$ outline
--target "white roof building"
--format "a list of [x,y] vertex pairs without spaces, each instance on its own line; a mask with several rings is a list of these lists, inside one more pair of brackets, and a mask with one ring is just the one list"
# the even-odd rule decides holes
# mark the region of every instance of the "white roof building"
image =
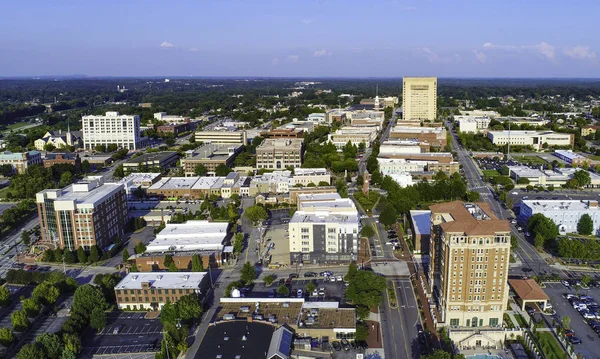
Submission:
[[577,232],[577,226],[580,219],[584,214],[588,214],[592,218],[594,226],[593,233],[597,234],[600,229],[600,211],[597,200],[525,200],[521,202],[519,217],[523,222],[535,214],[540,213],[552,220],[558,226],[559,232],[563,234],[568,233],[573,233]]
[[161,232],[157,234],[156,238],[148,244],[146,252],[196,251],[222,251],[223,247],[223,242],[228,233],[228,223],[224,222],[211,222],[203,220],[190,220],[185,223],[179,224],[166,224],[166,226]]
[[148,283],[150,289],[199,289],[201,282],[208,272],[131,272],[126,275],[115,287],[116,290],[125,289],[142,289],[142,283]]

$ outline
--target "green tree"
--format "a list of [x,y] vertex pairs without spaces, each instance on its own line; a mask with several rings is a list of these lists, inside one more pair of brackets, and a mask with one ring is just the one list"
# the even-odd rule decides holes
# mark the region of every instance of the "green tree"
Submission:
[[17,354],[17,359],[43,359],[47,358],[43,350],[35,344],[31,343],[33,344],[25,344],[20,350]]
[[374,272],[368,271],[357,271],[350,281],[346,293],[346,297],[358,306],[364,306],[368,308],[372,308],[380,304],[382,297],[381,293],[386,287],[386,282],[384,278],[375,274]]
[[396,223],[397,215],[396,209],[392,203],[387,203],[384,209],[381,213],[379,217],[379,222],[383,224],[388,228],[393,224]]
[[46,305],[53,305],[57,300],[61,292],[52,284],[46,281],[35,287],[32,293],[32,298],[39,303]]
[[0,344],[6,347],[10,346],[15,340],[16,338],[13,332],[10,328],[0,328]]
[[594,229],[594,226],[593,221],[590,215],[586,213],[581,216],[577,225],[577,230],[579,234],[584,235],[591,235]]
[[137,254],[141,254],[145,252],[146,250],[146,246],[140,241],[138,241],[135,246],[134,248],[134,252]]
[[[94,285],[88,284],[84,284],[76,289],[74,295],[71,310],[73,312],[79,313],[88,319],[94,308],[107,309],[108,306],[105,298],[100,288]],[[78,352],[73,350],[72,350],[74,352]]]
[[61,187],[65,187],[73,183],[73,176],[71,172],[63,172],[61,175],[59,183],[60,188]]
[[244,234],[242,233],[237,233],[234,238],[233,249],[235,255],[237,256],[242,253],[244,246]]
[[31,298],[21,300],[23,311],[24,309],[27,314],[27,316],[31,318],[35,318],[39,313],[41,308],[40,309],[40,305],[35,299]]
[[87,160],[83,160],[81,164],[81,169],[83,173],[89,173],[91,171],[91,167],[90,162],[86,159]]
[[452,355],[448,352],[447,352],[443,350],[437,349],[431,354],[427,355],[423,355],[422,354],[421,359],[451,359],[452,357]]
[[202,308],[196,296],[192,295],[187,295],[180,298],[175,305],[178,315],[178,316],[182,321],[190,323],[199,318],[202,312]]
[[254,225],[256,225],[260,222],[265,220],[268,218],[268,214],[264,207],[259,205],[255,205],[249,207],[245,209],[244,214],[245,217],[252,221]]
[[90,249],[89,261],[93,263],[97,262],[100,258],[100,249],[97,245],[93,245]]
[[36,338],[35,342],[42,348],[46,355],[47,359],[60,359],[63,350],[63,346],[59,336],[55,334],[51,333],[44,333]]
[[366,341],[368,337],[368,328],[366,324],[364,323],[357,323],[356,325],[355,340],[360,342],[361,341]]
[[543,237],[546,242],[553,239],[557,237],[559,233],[558,228],[554,222],[540,213],[532,215],[528,220],[527,227],[529,231],[535,235],[539,234]]
[[223,164],[219,164],[215,169],[215,175],[218,176],[226,176],[231,172],[233,172],[233,170],[225,165]]
[[124,169],[122,164],[119,164],[115,169],[113,175],[114,177],[118,178],[122,178],[125,176]]
[[191,268],[192,272],[200,272],[204,271],[202,259],[199,255],[200,254],[194,254],[192,257],[192,261]]
[[30,242],[30,235],[28,231],[23,231],[21,235],[21,240],[24,245],[29,246]]
[[578,171],[574,173],[573,177],[577,182],[579,187],[584,187],[590,184],[591,182],[591,177],[588,171],[584,170],[578,170]]
[[240,272],[240,278],[246,285],[250,285],[256,277],[256,272],[255,267],[249,262],[245,262]]
[[565,329],[569,329],[570,327],[571,318],[568,316],[563,316],[561,319],[562,324]]
[[537,249],[541,249],[544,247],[545,241],[544,237],[540,234],[536,234],[534,238],[534,245]]
[[469,191],[468,193],[467,191],[467,200],[470,202],[476,202],[480,200],[480,194],[477,192],[473,191]]
[[76,354],[75,354],[69,350],[68,349],[64,349],[60,357],[60,359],[77,359]]
[[11,319],[12,326],[15,331],[22,332],[28,327],[30,323],[29,323],[26,311],[24,310],[19,310],[13,312],[10,317]]
[[372,226],[370,225],[365,225],[361,230],[361,236],[369,238],[373,237],[375,235],[375,231],[374,231]]
[[82,247],[84,246],[80,246],[77,250],[77,259],[79,263],[83,264],[87,263],[88,258],[84,248]]
[[275,278],[275,276],[273,275],[268,275],[264,277],[264,281],[267,286],[269,286],[274,282]]
[[128,262],[130,255],[127,248],[125,248],[122,253],[122,259],[124,263]]
[[277,294],[278,294],[282,297],[287,297],[289,294],[289,289],[288,287],[284,285],[280,285],[277,289]]
[[351,281],[358,272],[358,268],[355,262],[351,262],[349,265],[347,275],[346,273],[345,279],[347,282]]
[[171,262],[168,267],[168,271],[171,272],[178,272],[179,270],[175,263],[173,262]]
[[63,334],[63,338],[64,346],[65,351],[69,351],[73,353],[78,354],[81,350],[81,341],[79,336],[75,334],[71,334],[65,333],[67,334]]
[[199,164],[195,167],[194,172],[194,174],[197,176],[206,176],[208,172],[208,170],[204,165],[200,164]]
[[591,282],[591,278],[588,274],[584,275],[581,279],[581,284],[583,284],[585,286],[589,286],[590,282]]
[[8,288],[4,286],[0,286],[0,306],[8,306],[10,303],[11,305],[11,298],[10,291]]
[[515,251],[518,247],[519,249],[519,241],[517,236],[511,235],[511,250]]
[[75,263],[75,258],[74,251],[71,251],[67,249],[67,250],[64,251],[63,256],[64,260],[66,264],[71,264]]
[[90,320],[90,326],[97,331],[105,327],[106,325],[106,316],[104,311],[100,308],[94,308],[91,313]]
[[311,281],[307,284],[306,289],[306,290],[308,293],[312,293],[316,288],[315,282]]
[[172,255],[166,254],[165,255],[163,263],[164,267],[169,268],[171,264],[175,264],[174,263]]

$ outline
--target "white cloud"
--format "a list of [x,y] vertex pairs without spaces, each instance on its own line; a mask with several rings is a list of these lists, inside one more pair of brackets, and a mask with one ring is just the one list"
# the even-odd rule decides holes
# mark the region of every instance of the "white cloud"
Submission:
[[596,57],[596,53],[591,50],[589,46],[577,45],[571,48],[567,48],[563,51],[565,55],[574,59],[581,60],[588,60],[595,61]]
[[476,60],[480,63],[486,63],[487,59],[487,58],[486,54],[475,49],[473,50]]
[[193,47],[191,48],[189,48],[188,51],[193,52],[199,52],[200,50],[199,48]]
[[324,49],[318,49],[320,50],[315,50],[313,53],[313,57],[318,57],[331,56],[332,54],[333,53]]
[[160,44],[161,49],[162,48],[173,48],[175,45],[173,43],[166,41],[165,41]]
[[291,62],[297,62],[299,60],[299,56],[297,55],[288,55],[287,60]]
[[314,20],[312,19],[304,19],[302,20],[303,24],[308,25],[314,22]]
[[534,46],[535,49],[543,56],[552,61],[556,60],[555,59],[555,47],[545,42],[541,42],[541,43]]
[[497,45],[490,42],[487,42],[483,44],[483,48],[489,49],[508,50],[519,50],[519,48],[518,46],[510,45]]
[[271,62],[272,65],[276,66],[278,65],[280,61],[278,57],[276,57],[272,59]]
[[446,56],[442,56],[428,48],[421,48],[419,51],[420,53],[425,55],[430,63],[443,64],[452,64],[457,63],[461,61],[461,57],[457,54],[450,55]]

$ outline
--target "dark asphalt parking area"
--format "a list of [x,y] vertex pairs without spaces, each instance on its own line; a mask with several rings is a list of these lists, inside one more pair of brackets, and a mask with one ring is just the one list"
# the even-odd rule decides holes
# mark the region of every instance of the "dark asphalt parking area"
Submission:
[[99,355],[129,353],[154,352],[160,350],[160,342],[162,338],[162,324],[159,319],[144,319],[146,312],[124,312],[120,313],[111,313],[107,314],[107,326],[97,333],[93,333],[90,329],[85,335],[84,340],[83,355]]

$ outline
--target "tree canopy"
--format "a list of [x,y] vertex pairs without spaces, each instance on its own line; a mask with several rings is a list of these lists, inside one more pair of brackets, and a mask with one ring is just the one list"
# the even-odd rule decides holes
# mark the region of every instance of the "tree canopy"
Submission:
[[586,213],[580,217],[580,218],[577,225],[577,230],[579,234],[586,235],[591,235],[594,229],[594,224],[592,219],[590,215]]

